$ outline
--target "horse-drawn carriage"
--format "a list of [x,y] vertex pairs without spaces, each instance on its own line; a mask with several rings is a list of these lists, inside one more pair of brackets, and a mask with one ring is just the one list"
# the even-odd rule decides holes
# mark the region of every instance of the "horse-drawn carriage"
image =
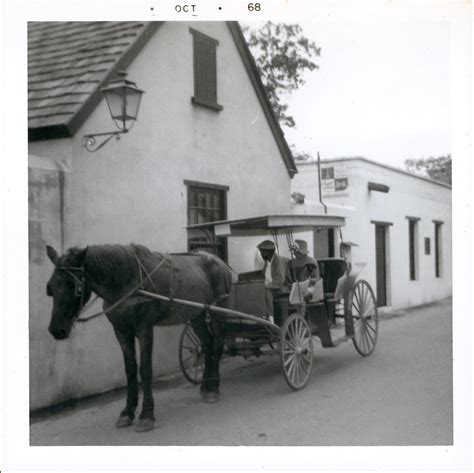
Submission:
[[[273,323],[264,318],[268,311],[264,274],[262,270],[238,274],[238,280],[233,282],[229,296],[228,311],[223,313],[225,317],[224,328],[225,343],[224,354],[231,356],[258,356],[279,353],[285,378],[290,387],[296,390],[303,388],[309,379],[313,361],[313,337],[318,337],[323,347],[334,347],[347,340],[352,340],[357,351],[363,356],[370,355],[374,349],[378,330],[378,317],[377,306],[372,287],[364,280],[356,280],[359,266],[354,267],[344,258],[318,258],[321,280],[315,283],[322,285],[322,290],[308,291],[309,281],[298,282],[295,277],[290,293],[280,296],[277,303],[283,304],[284,318]],[[276,248],[282,247],[281,236],[285,240],[291,257],[295,233],[319,231],[323,228],[340,228],[344,223],[344,218],[335,216],[293,215],[289,216],[269,216],[193,225],[189,230],[205,231],[211,240],[219,237],[273,236]],[[187,324],[181,334],[179,348],[179,359],[182,372],[189,381],[196,384],[201,383],[204,366],[203,354],[199,339],[194,333],[191,325]]]
[[[263,274],[256,278],[242,275],[232,284],[232,271],[223,261],[211,254],[200,252],[189,254],[164,254],[139,245],[94,245],[83,249],[73,248],[61,256],[51,247],[47,246],[47,253],[55,268],[47,286],[47,294],[54,299],[49,330],[56,340],[68,339],[75,322],[86,321],[104,313],[111,323],[123,352],[127,382],[127,402],[116,423],[117,428],[132,425],[138,403],[138,366],[136,358],[135,338],[140,342],[140,377],[142,381],[143,406],[136,428],[140,432],[154,427],[154,405],[152,387],[153,326],[187,323],[181,337],[179,357],[183,373],[192,383],[200,383],[200,392],[206,402],[216,402],[219,397],[219,364],[223,351],[229,355],[257,356],[267,351],[279,353],[285,378],[291,388],[300,390],[308,382],[313,362],[313,338],[318,337],[323,347],[334,347],[344,341],[352,340],[357,351],[363,356],[371,354],[377,341],[378,321],[377,305],[370,285],[365,280],[357,280],[357,271],[343,258],[325,258],[318,261],[323,289],[308,291],[309,281],[297,281],[279,303],[285,307],[284,315],[275,323],[265,318],[268,312]],[[217,237],[273,236],[277,249],[285,238],[288,247],[292,247],[294,233],[318,231],[323,228],[341,228],[345,218],[333,216],[292,215],[286,216],[277,215],[200,224],[187,228],[190,233],[196,232],[208,235],[211,248]],[[103,311],[88,317],[81,317],[93,292],[104,300]]]

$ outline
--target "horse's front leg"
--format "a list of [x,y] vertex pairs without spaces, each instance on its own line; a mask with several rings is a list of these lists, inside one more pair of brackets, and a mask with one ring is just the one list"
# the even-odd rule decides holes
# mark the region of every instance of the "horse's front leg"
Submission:
[[152,390],[152,362],[153,340],[153,325],[146,324],[139,329],[138,337],[140,346],[140,376],[142,381],[143,397],[142,410],[135,428],[136,431],[141,432],[153,429],[155,421],[154,412],[154,402]]
[[131,425],[135,416],[135,412],[138,402],[137,364],[136,361],[134,333],[130,330],[114,328],[114,331],[122,349],[127,379],[127,400],[125,409],[121,412],[119,417],[116,422],[116,427],[126,427]]

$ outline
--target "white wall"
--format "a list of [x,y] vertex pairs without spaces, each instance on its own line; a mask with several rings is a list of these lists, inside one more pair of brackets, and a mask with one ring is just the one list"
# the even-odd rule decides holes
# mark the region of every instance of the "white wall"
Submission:
[[[330,205],[337,204],[346,207],[355,207],[354,211],[339,210],[346,218],[346,225],[343,229],[344,240],[356,242],[359,246],[352,248],[352,258],[353,262],[364,261],[368,263],[360,277],[368,280],[375,290],[376,286],[375,259],[375,226],[370,221],[379,221],[391,223],[388,229],[388,266],[389,304],[395,309],[422,304],[452,295],[451,266],[451,189],[444,186],[363,160],[355,159],[322,161],[322,167],[338,163],[347,165],[349,184],[347,191],[337,195],[324,197],[324,202]],[[318,195],[317,178],[317,164],[301,164],[292,184],[292,191],[304,192],[312,200]],[[418,275],[416,281],[410,281],[409,271],[408,221],[406,216],[419,218],[418,225]],[[442,250],[444,264],[441,278],[435,278],[434,233],[434,220],[444,221],[443,229]],[[387,185],[391,188],[388,193],[368,192],[367,185],[369,181]],[[431,242],[431,255],[424,255],[424,237],[429,237]],[[338,212],[332,209],[333,214]]]
[[[289,212],[290,178],[226,23],[192,23],[195,29],[219,40],[217,51],[218,101],[224,108],[219,112],[192,105],[191,98],[194,92],[191,25],[184,23],[165,23],[128,68],[129,78],[145,91],[138,120],[133,129],[119,141],[113,140],[96,153],[88,153],[82,146],[83,134],[107,131],[113,128],[105,103],[101,102],[77,134],[71,139],[30,143],[30,153],[63,163],[70,169],[64,192],[64,248],[103,243],[141,243],[159,251],[185,251],[187,247],[187,208],[185,179],[228,186],[228,217],[233,218],[263,214]],[[52,266],[41,251],[37,261],[31,262],[30,309],[30,389],[31,409],[124,385],[125,378],[119,346],[107,321],[103,317],[77,327],[68,341],[57,343],[47,332],[52,302],[46,297],[44,288]],[[177,369],[178,330],[157,328],[154,359],[155,373],[165,373]],[[231,250],[229,263],[239,266],[238,253]],[[250,246],[246,251],[250,254],[254,249]],[[59,239],[52,242],[60,246]]]

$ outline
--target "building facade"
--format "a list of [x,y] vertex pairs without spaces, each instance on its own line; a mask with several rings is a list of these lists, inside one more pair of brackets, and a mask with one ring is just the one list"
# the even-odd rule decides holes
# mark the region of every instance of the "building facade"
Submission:
[[[71,247],[105,243],[139,243],[163,252],[182,252],[205,245],[204,240],[189,237],[186,226],[203,221],[290,212],[290,183],[296,168],[283,135],[270,107],[254,63],[237,24],[232,22],[164,23],[115,22],[33,23],[29,25],[29,190],[30,401],[32,409],[111,389],[126,384],[121,352],[110,325],[104,316],[76,326],[68,341],[55,342],[47,331],[52,305],[44,290],[53,268],[46,255],[45,244],[52,245],[61,253]],[[123,70],[144,92],[137,122],[131,131],[118,140],[113,140],[95,153],[88,153],[83,144],[83,135],[108,131],[115,127],[98,89],[118,70]],[[154,363],[155,374],[165,374],[177,369],[179,328],[156,328]],[[239,254],[238,248],[219,241],[218,252],[231,263]],[[87,313],[101,310],[98,302]]]
[[452,261],[451,238],[452,231],[451,186],[408,173],[402,170],[357,157],[326,160],[321,160],[321,190],[319,186],[318,165],[315,161],[297,164],[299,172],[292,181],[292,191],[304,194],[305,204],[298,206],[298,212],[317,213],[325,209],[329,212],[346,216],[346,225],[341,232],[322,232],[314,235],[313,242],[314,253],[317,257],[347,255],[353,263],[362,262],[367,263],[359,276],[372,284],[380,307],[390,311],[435,301],[452,295]]

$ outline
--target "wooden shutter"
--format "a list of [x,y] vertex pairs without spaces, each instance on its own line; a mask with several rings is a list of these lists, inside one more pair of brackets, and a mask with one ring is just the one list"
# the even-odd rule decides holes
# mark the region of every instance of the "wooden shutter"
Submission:
[[218,110],[222,110],[222,106],[218,105],[217,100],[217,61],[216,50],[218,41],[199,32],[193,29],[189,29],[193,35],[194,71],[194,96],[192,99],[193,103],[206,106]]

